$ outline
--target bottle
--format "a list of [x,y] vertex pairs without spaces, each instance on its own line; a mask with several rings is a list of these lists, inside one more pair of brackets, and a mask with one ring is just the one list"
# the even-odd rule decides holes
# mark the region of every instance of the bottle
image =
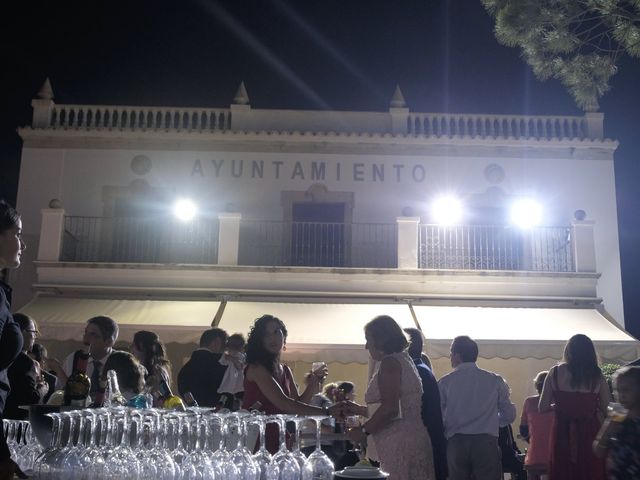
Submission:
[[224,411],[228,411],[229,410],[226,406],[229,400],[229,395],[225,393],[224,393],[219,396],[219,399],[217,403],[214,408],[216,412]]
[[186,409],[184,403],[181,398],[173,394],[170,387],[166,381],[162,380],[158,387],[159,399],[163,408],[168,409],[174,410],[185,411]]
[[79,408],[84,408],[91,389],[91,383],[90,378],[86,374],[89,356],[89,354],[83,352],[78,355],[74,371],[70,377],[69,377],[65,386],[63,403],[64,405]]
[[107,381],[101,378],[98,386],[95,392],[94,398],[92,403],[90,404],[89,408],[102,408],[104,405],[105,395],[107,388]]
[[153,405],[149,403],[149,399],[147,394],[142,393],[133,397],[127,402],[127,406],[132,407],[138,409],[145,409],[149,408]]
[[188,407],[194,407],[196,408],[200,406],[194,397],[191,392],[185,392],[183,396],[183,398],[185,402]]
[[127,401],[121,393],[119,387],[118,379],[117,374],[114,370],[107,370],[107,386],[105,394],[104,407],[110,407],[125,406],[127,403]]

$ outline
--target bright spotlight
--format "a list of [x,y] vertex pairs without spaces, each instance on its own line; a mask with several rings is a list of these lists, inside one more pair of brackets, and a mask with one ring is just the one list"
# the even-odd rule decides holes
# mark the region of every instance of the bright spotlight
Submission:
[[462,219],[463,211],[462,202],[457,198],[453,196],[444,196],[435,200],[432,206],[432,214],[435,222],[442,225],[452,225],[459,224]]
[[541,205],[536,201],[529,198],[521,199],[514,202],[511,208],[511,223],[512,223],[521,228],[531,228],[538,225],[542,222],[543,213]]
[[173,210],[173,214],[180,220],[184,222],[190,221],[194,218],[197,213],[197,207],[195,203],[188,199],[179,199],[174,205]]

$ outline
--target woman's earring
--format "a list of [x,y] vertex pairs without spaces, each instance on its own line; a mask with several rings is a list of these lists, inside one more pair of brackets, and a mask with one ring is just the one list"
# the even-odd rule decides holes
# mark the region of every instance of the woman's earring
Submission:
[[282,350],[285,351],[286,351],[286,345],[283,345]]

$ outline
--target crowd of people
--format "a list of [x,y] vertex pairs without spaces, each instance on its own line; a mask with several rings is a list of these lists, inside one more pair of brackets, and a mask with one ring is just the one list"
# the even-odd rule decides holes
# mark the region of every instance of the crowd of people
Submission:
[[[272,414],[278,413],[328,417],[321,429],[331,434],[322,446],[338,468],[358,463],[357,449],[391,475],[391,480],[501,480],[506,456],[502,438],[507,438],[516,449],[510,425],[516,420],[516,407],[510,398],[510,388],[500,375],[478,367],[479,346],[468,335],[454,338],[449,352],[452,371],[437,379],[423,351],[423,335],[418,329],[402,329],[394,319],[383,314],[371,320],[364,328],[365,347],[376,367],[365,391],[364,402],[356,403],[355,385],[348,380],[324,385],[329,370],[325,362],[306,373],[303,390],[298,388],[292,372],[281,357],[286,348],[288,332],[283,320],[267,313],[256,320],[247,336],[212,327],[201,334],[199,346],[177,373],[177,391],[189,404],[230,410],[247,409]],[[560,480],[640,479],[640,366],[631,365],[621,368],[613,378],[613,394],[600,369],[592,340],[580,333],[567,341],[562,362],[534,378],[537,394],[524,400],[518,433],[528,445],[522,472],[528,471],[530,478]],[[129,400],[143,393],[151,393],[158,407],[163,393],[172,383],[172,369],[164,344],[154,331],[137,331],[127,351],[114,349],[120,331],[116,320],[100,315],[87,320],[80,350],[68,354],[61,362],[49,356],[43,345],[36,342],[39,332],[36,319],[11,311],[11,288],[0,282],[0,411],[5,418],[25,418],[22,406],[52,402],[84,358],[93,397],[111,369],[116,372],[122,396]],[[21,236],[21,219],[15,209],[0,201],[0,268],[18,268],[25,246]],[[0,433],[0,480],[25,476],[11,458],[4,438]],[[265,446],[272,454],[279,448],[278,429],[269,423],[265,437]],[[623,414],[610,407],[615,398]]]

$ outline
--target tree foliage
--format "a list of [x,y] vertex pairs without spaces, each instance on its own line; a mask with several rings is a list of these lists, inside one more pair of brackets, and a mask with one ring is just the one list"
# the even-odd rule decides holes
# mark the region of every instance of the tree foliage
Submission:
[[598,101],[610,88],[610,80],[615,73],[621,57],[625,54],[640,58],[640,0],[481,0],[485,8],[496,19],[495,34],[499,42],[505,45],[520,48],[525,59],[540,80],[555,78],[562,82],[574,98],[578,106],[587,111],[594,111],[599,108]]

